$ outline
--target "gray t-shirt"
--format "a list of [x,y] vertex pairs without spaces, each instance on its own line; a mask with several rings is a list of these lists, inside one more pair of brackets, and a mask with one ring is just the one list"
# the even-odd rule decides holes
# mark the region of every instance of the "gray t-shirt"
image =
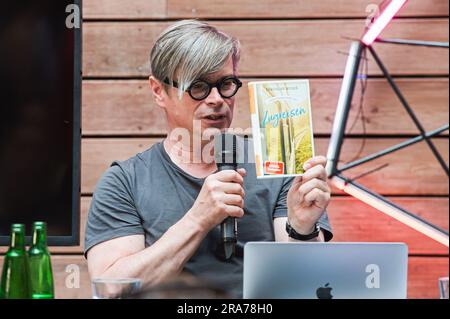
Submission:
[[[150,246],[155,242],[192,207],[200,191],[205,179],[193,177],[174,164],[165,150],[162,143],[157,143],[147,150],[123,162],[114,162],[99,180],[94,193],[87,221],[85,237],[85,253],[96,244],[119,237],[140,234],[145,235],[145,245]],[[238,166],[246,169],[247,175],[244,179],[245,200],[244,217],[238,220],[238,237],[237,254],[225,262],[218,252],[220,240],[220,227],[218,226],[208,233],[191,259],[185,264],[184,271],[218,285],[235,297],[242,297],[243,255],[243,246],[248,241],[274,241],[273,218],[287,216],[286,196],[293,178],[256,179],[255,165],[247,160],[243,160]],[[325,233],[326,241],[332,238],[331,228],[325,211],[319,222]],[[239,158],[248,159],[247,152],[253,152],[252,143],[245,138],[243,150],[237,150],[247,155]]]

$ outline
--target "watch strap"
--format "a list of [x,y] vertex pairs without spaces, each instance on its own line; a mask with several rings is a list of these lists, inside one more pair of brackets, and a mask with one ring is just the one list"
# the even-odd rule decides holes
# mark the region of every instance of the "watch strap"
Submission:
[[287,219],[286,224],[286,231],[288,234],[288,236],[294,239],[304,241],[310,240],[315,238],[319,236],[320,232],[320,228],[316,222],[315,229],[312,233],[305,235],[297,233],[294,228],[290,225],[289,221]]

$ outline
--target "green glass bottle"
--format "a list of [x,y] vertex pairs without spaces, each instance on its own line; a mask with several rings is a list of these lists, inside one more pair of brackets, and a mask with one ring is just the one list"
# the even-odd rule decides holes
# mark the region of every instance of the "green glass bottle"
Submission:
[[25,226],[22,224],[13,224],[11,227],[11,241],[9,249],[5,256],[2,273],[0,288],[0,299],[27,299],[31,298],[31,285],[28,260],[27,254],[25,248]]
[[46,222],[34,222],[33,227],[32,244],[28,252],[30,271],[32,294],[32,299],[54,299],[54,287],[50,253],[49,253],[47,245],[47,239]]

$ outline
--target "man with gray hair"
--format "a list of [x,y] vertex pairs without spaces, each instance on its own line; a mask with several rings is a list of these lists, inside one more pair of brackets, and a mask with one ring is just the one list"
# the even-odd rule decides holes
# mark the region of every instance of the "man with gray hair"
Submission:
[[[151,52],[151,73],[149,84],[157,105],[165,112],[169,129],[168,137],[149,149],[125,161],[113,163],[97,183],[86,226],[85,249],[91,278],[106,277],[110,278],[141,277],[145,288],[160,283],[182,272],[186,272],[219,285],[235,297],[242,297],[243,254],[242,247],[248,241],[326,241],[333,238],[325,209],[331,199],[325,169],[326,159],[322,156],[313,157],[305,165],[305,174],[295,178],[256,180],[255,165],[247,162],[239,163],[237,171],[227,170],[219,172],[214,161],[208,161],[198,154],[211,154],[207,141],[201,140],[199,151],[194,147],[195,133],[203,134],[211,128],[223,132],[231,126],[235,103],[235,96],[242,84],[238,77],[238,66],[240,55],[240,45],[238,40],[203,22],[192,20],[183,20],[172,25],[160,35]],[[218,252],[221,242],[219,226],[227,217],[236,217],[239,233],[236,253],[228,261]],[[242,152],[251,152],[251,142],[244,140]],[[189,133],[189,137],[180,139],[180,130]]]

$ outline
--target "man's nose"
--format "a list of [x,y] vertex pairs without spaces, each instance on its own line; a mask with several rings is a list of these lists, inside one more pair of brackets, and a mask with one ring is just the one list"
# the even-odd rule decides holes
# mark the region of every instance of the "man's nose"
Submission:
[[207,97],[205,101],[207,104],[214,105],[220,104],[224,102],[224,101],[217,88],[215,86],[211,91],[209,95]]

